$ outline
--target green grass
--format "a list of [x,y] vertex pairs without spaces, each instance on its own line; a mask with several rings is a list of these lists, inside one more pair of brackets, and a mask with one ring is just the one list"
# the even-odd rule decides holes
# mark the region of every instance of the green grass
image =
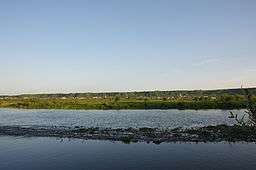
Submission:
[[175,99],[157,98],[117,98],[81,98],[64,98],[66,99],[58,98],[43,98],[33,97],[29,98],[13,97],[8,97],[10,98],[0,99],[0,107],[5,108],[13,108],[36,109],[100,109],[104,110],[117,109],[241,109],[246,108],[246,100],[243,98],[230,98],[224,99],[220,97],[215,99],[211,99],[203,98],[199,100],[196,98],[179,98]]

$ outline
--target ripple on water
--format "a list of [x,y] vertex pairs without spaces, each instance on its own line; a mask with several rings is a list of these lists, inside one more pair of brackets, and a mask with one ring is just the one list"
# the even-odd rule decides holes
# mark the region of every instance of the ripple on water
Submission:
[[[125,128],[132,127],[151,127],[164,128],[187,127],[200,126],[222,124],[234,124],[233,120],[229,119],[228,118],[229,111],[219,110],[201,110],[197,111],[193,110],[46,110],[42,109],[38,110],[32,109],[0,109],[0,125],[27,125],[50,126],[74,126],[97,127]],[[235,113],[243,113],[243,111],[234,110]]]

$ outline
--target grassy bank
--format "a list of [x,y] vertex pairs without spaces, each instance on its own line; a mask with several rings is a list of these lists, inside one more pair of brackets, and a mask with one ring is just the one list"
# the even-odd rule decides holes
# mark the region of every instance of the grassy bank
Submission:
[[[247,107],[247,98],[245,92],[246,89],[226,89],[222,90],[205,90],[183,91],[156,91],[134,92],[120,92],[98,93],[80,93],[58,94],[40,94],[9,96],[0,96],[0,107],[5,108],[13,108],[36,109],[106,109],[104,110],[111,109],[243,109]],[[252,101],[256,103],[256,88],[250,88],[249,90],[252,97]]]
[[156,99],[146,98],[142,99],[130,98],[129,99],[125,98],[105,98],[107,99],[99,98],[98,99],[92,98],[88,98],[84,99],[78,98],[9,98],[5,99],[0,99],[0,107],[5,108],[13,108],[36,109],[105,109],[103,110],[112,109],[241,109],[246,108],[246,102],[243,98],[239,99],[234,99],[224,100],[216,98],[212,99],[194,100],[196,99],[168,99],[164,98]]

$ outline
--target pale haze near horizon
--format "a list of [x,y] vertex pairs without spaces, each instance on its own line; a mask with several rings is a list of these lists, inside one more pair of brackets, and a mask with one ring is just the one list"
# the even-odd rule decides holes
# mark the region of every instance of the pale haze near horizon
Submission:
[[105,1],[101,0],[89,1],[76,0],[54,1],[50,0],[36,1],[25,1],[12,0],[0,2],[0,94],[47,93],[92,92],[162,90],[187,89],[239,88],[242,84],[247,87],[256,87],[256,1],[250,0],[195,0],[191,1],[179,0],[174,1],[161,0],[157,1],[141,0]]

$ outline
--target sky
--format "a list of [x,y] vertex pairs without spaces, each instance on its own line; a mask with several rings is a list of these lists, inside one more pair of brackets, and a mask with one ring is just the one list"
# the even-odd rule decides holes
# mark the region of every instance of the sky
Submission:
[[94,92],[126,91],[198,89],[239,88],[242,84],[247,87],[256,87],[256,0],[250,0],[106,0],[1,0],[0,5],[0,94],[47,93]]

